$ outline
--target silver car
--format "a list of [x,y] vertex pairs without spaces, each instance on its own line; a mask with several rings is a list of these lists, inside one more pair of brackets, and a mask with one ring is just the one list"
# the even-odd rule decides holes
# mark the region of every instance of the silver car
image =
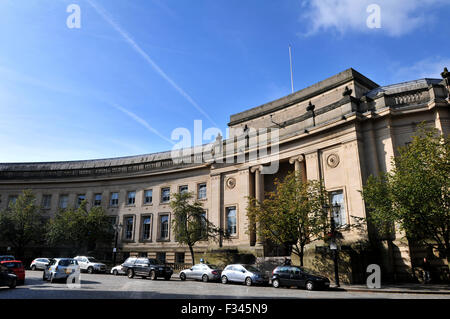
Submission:
[[183,270],[180,273],[180,279],[184,281],[184,280],[188,279],[201,280],[204,282],[213,281],[220,281],[221,270],[217,266],[209,264],[195,264],[192,268]]
[[255,284],[268,284],[269,280],[269,277],[259,270],[252,265],[238,264],[233,264],[225,267],[222,273],[221,278],[221,283],[226,284],[229,282],[235,282],[244,283],[248,286]]
[[56,259],[51,259],[50,263],[49,263],[44,271],[43,276],[43,280],[52,282],[55,280],[64,279],[68,279],[69,276],[80,276],[80,267],[77,261],[72,258],[54,258]]
[[35,258],[30,265],[31,270],[33,270],[33,271],[37,269],[41,270],[45,270],[46,266],[50,263],[50,259],[48,258]]
[[111,274],[116,275],[114,276],[120,275],[124,275],[126,274],[126,270],[122,265],[118,265],[114,267],[110,270]]

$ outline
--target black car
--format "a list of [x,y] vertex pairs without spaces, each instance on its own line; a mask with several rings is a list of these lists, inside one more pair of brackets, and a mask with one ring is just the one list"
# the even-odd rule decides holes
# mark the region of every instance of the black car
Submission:
[[156,280],[159,276],[169,281],[173,273],[173,269],[172,268],[160,263],[155,259],[145,258],[129,257],[122,265],[129,279],[135,276],[140,276],[144,278],[150,277],[151,280]]
[[279,266],[273,270],[271,282],[273,287],[277,288],[281,286],[295,286],[305,288],[308,290],[322,289],[326,289],[330,287],[330,282],[328,278],[319,275],[313,274],[313,271],[306,269],[302,267],[292,266]]
[[0,286],[7,286],[10,288],[15,288],[17,283],[17,277],[12,271],[2,264],[0,264]]

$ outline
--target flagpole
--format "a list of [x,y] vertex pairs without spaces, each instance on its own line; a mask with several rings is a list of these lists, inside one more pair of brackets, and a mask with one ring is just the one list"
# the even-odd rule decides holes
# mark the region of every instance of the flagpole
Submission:
[[290,64],[291,81],[291,87],[292,93],[294,93],[294,89],[293,76],[292,59],[292,51],[291,46],[289,43],[289,48]]

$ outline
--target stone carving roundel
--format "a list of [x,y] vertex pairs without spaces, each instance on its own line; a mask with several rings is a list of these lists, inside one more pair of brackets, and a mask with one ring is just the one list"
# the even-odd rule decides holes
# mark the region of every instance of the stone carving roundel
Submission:
[[327,163],[329,167],[334,168],[338,166],[340,161],[340,159],[338,155],[336,154],[332,154],[327,157]]
[[232,178],[228,178],[226,182],[226,184],[229,189],[233,189],[236,185],[236,181],[235,179],[231,177]]

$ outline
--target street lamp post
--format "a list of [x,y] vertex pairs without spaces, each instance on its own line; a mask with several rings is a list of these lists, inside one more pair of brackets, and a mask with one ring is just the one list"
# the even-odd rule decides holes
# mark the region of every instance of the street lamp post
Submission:
[[122,225],[120,224],[115,224],[113,227],[115,231],[115,242],[113,250],[113,263],[115,266],[116,262],[117,251],[118,239],[119,233],[122,227]]
[[336,287],[340,287],[339,276],[338,264],[339,258],[339,251],[336,239],[337,239],[336,225],[335,220],[335,216],[339,216],[340,209],[340,205],[336,203],[336,204],[332,205],[331,207],[327,205],[323,206],[327,213],[330,208],[330,232],[329,236],[331,241],[330,242],[330,248],[333,252],[334,271],[335,277],[335,281]]
[[339,216],[340,206],[336,204],[332,206],[331,223],[332,241],[334,244],[334,255],[333,253],[334,261],[334,265],[335,279],[336,287],[340,287],[339,276],[338,269],[338,265],[339,255],[338,257],[339,252],[338,247],[336,241],[336,233],[335,216]]

